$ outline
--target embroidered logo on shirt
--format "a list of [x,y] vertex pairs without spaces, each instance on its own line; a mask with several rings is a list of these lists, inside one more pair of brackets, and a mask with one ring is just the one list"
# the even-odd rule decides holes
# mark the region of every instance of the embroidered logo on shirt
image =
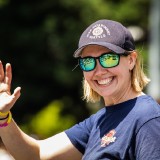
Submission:
[[101,147],[104,147],[110,144],[111,143],[115,142],[116,138],[115,136],[114,138],[114,136],[116,132],[114,129],[110,131],[102,137],[101,142]]

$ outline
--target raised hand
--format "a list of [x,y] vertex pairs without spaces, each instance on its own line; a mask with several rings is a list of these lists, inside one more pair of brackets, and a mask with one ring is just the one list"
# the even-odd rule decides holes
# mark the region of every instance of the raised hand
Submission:
[[17,87],[14,91],[12,95],[10,91],[11,89],[12,73],[11,65],[8,62],[5,67],[5,72],[4,70],[2,62],[0,60],[0,112],[8,112],[13,106],[17,100],[20,96],[20,92],[21,88],[19,87]]

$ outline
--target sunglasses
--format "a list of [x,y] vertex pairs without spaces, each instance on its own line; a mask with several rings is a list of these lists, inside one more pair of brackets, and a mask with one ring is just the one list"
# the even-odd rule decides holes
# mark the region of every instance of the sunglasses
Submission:
[[96,57],[91,57],[91,56],[80,58],[82,57],[78,58],[78,62],[80,67],[83,71],[87,71],[86,72],[94,70],[96,66],[97,61],[96,60],[97,58],[100,64],[103,68],[109,68],[116,67],[118,64],[119,66],[120,56],[119,54],[115,54],[114,52],[108,52],[110,53],[105,53],[100,56]]

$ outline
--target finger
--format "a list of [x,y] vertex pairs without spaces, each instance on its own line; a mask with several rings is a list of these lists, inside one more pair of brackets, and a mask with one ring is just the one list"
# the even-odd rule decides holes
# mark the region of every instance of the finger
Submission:
[[4,78],[4,71],[2,62],[0,60],[0,82],[2,82]]
[[6,83],[8,86],[9,91],[10,89],[10,87],[12,79],[12,73],[11,64],[7,63],[6,66],[6,70],[5,74],[4,83]]
[[12,102],[9,108],[7,109],[9,110],[13,107],[15,103],[18,99],[19,98],[21,93],[20,94],[21,88],[22,87],[17,87],[14,91],[14,93],[12,95]]
[[14,91],[15,92],[11,95],[15,97],[16,97],[17,100],[20,96],[21,87],[17,87]]

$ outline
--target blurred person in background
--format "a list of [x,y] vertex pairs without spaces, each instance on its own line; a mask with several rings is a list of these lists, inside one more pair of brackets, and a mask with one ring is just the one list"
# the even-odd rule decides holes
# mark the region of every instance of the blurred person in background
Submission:
[[16,160],[81,160],[98,160],[102,159],[109,160],[158,160],[160,157],[160,106],[152,97],[144,93],[143,90],[150,80],[148,79],[143,70],[140,54],[136,51],[134,41],[132,36],[128,29],[118,22],[104,19],[105,20],[99,20],[90,25],[81,35],[78,48],[73,55],[78,59],[78,64],[83,72],[84,77],[83,79],[84,99],[88,102],[97,102],[102,99],[105,105],[99,111],[83,121],[66,130],[63,132],[43,140],[37,140],[24,133],[17,125],[12,118],[12,115],[10,110],[20,96],[20,86],[15,89],[13,94],[10,93],[12,76],[11,65],[7,63],[5,69],[4,69],[1,61],[0,66],[0,135],[4,144],[9,152],[11,153]]

